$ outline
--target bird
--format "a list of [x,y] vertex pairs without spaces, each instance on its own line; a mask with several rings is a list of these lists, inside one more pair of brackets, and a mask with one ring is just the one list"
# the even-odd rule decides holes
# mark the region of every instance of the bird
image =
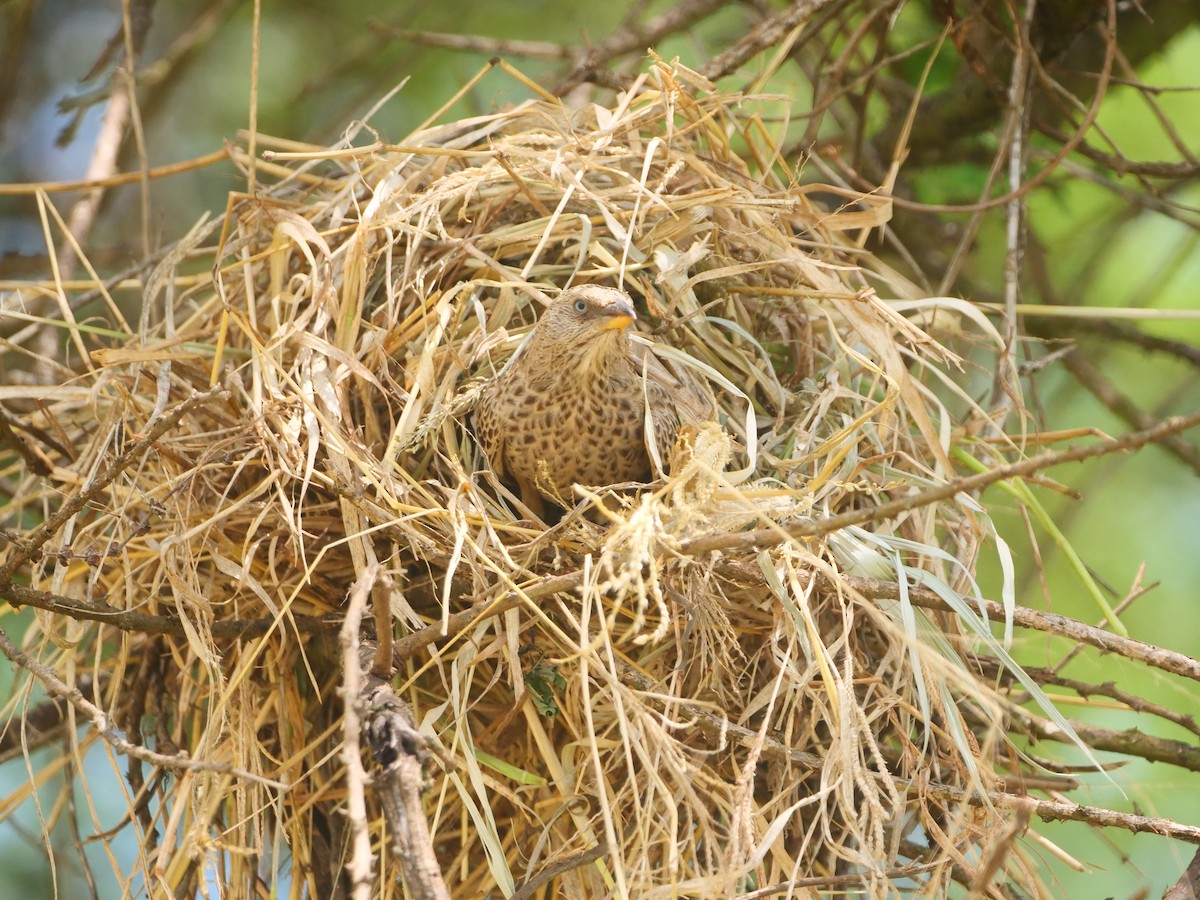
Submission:
[[549,306],[508,365],[482,390],[475,420],[479,442],[495,475],[503,482],[516,485],[525,508],[544,521],[547,499],[559,506],[572,495],[572,485],[601,486],[651,480],[654,474],[645,428],[648,410],[659,460],[666,467],[682,422],[697,422],[712,418],[712,408],[693,383],[686,385],[652,354],[640,353],[629,337],[629,327],[638,319],[630,296],[617,288],[585,283],[565,289]]

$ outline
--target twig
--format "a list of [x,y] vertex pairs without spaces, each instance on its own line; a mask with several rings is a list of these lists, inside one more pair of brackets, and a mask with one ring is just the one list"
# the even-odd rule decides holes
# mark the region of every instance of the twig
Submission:
[[17,568],[30,560],[38,549],[65,525],[67,521],[90,503],[123,471],[150,451],[157,440],[174,427],[191,411],[224,394],[225,388],[216,386],[202,393],[195,393],[153,424],[149,431],[133,442],[81,491],[61,506],[55,513],[33,531],[28,538],[17,545],[17,549],[7,563],[0,568],[0,589],[7,589]]
[[[181,619],[175,616],[149,614],[135,610],[121,610],[101,600],[85,600],[66,597],[16,584],[0,584],[0,597],[16,608],[28,606],[45,610],[79,620],[99,622],[129,632],[186,637],[187,632]],[[215,638],[247,638],[261,636],[278,625],[278,617],[271,616],[250,620],[231,619],[214,621],[207,628]],[[289,622],[298,632],[317,633],[331,631],[334,624],[320,618],[293,614],[288,617]]]
[[[1150,427],[1156,421],[1155,417],[1143,410],[1125,393],[1121,392],[1101,370],[1079,350],[1064,355],[1063,364],[1080,385],[1111,411],[1130,426],[1143,429]],[[1200,474],[1200,450],[1178,435],[1165,438],[1161,443],[1164,449],[1192,469],[1194,473]]]
[[858,509],[827,518],[733,534],[723,533],[688,540],[681,543],[680,552],[694,556],[711,552],[776,546],[793,539],[816,538],[847,527],[881,521],[950,498],[959,493],[971,493],[1001,481],[1022,477],[1055,465],[1088,459],[1156,443],[1200,424],[1200,412],[1166,419],[1151,428],[1087,446],[1049,452],[986,472],[966,477],[871,508]]
[[[826,888],[853,887],[868,888],[873,884],[872,879],[875,873],[834,874],[798,877],[746,893],[737,893],[738,900],[760,900],[780,894],[793,895],[796,888]],[[923,872],[928,872],[942,865],[941,861],[915,864],[890,868],[879,874],[891,881],[898,879],[910,879]],[[858,893],[846,891],[851,895]],[[837,895],[844,893],[839,891]]]
[[517,56],[540,59],[559,60],[572,58],[578,52],[571,46],[552,42],[496,38],[484,35],[460,34],[399,29],[382,22],[371,22],[369,28],[385,37],[432,47],[503,56]]
[[[1048,801],[1030,797],[999,792],[988,792],[986,800],[1000,807],[1026,811],[1046,821],[1077,821],[1100,827],[1115,827],[1135,833],[1152,833],[1200,845],[1200,826],[1189,825],[1166,819],[1123,813],[1113,810],[1065,802]],[[904,779],[896,778],[896,784],[907,784],[912,791],[920,790],[927,795],[964,802],[972,806],[984,806],[985,799],[976,793],[942,784],[917,785]]]
[[[1102,696],[1116,701],[1137,712],[1157,716],[1200,736],[1200,725],[1193,715],[1179,713],[1130,692],[1120,689],[1111,681],[1098,684],[1060,676],[1056,670],[1049,668],[1025,666],[1024,671],[1038,683],[1068,688],[1081,697]],[[990,675],[998,676],[1008,682],[1012,681],[1011,674],[1006,673],[1000,661],[992,657],[976,656],[972,660],[981,664]]]
[[[1123,731],[1114,730],[1071,719],[1070,723],[1080,740],[1093,750],[1112,752],[1139,757],[1151,762],[1163,762],[1193,771],[1200,771],[1200,748],[1194,744],[1150,735],[1133,728]],[[1018,713],[1023,724],[1038,738],[1073,744],[1074,740],[1053,723],[1037,716]]]
[[380,678],[389,679],[393,671],[393,622],[390,603],[390,596],[393,585],[390,579],[381,573],[379,579],[381,586],[377,586],[371,596],[377,641],[372,663],[369,670],[370,674]]
[[222,763],[192,759],[183,752],[173,755],[158,753],[132,743],[120,736],[107,714],[85,697],[79,689],[66,684],[48,667],[25,653],[0,628],[0,651],[17,666],[26,669],[38,679],[48,694],[66,700],[90,720],[100,736],[119,752],[163,768],[225,774],[280,790],[286,790],[289,785]]
[[[1177,822],[1168,819],[1124,813],[1109,809],[1066,802],[1055,802],[1007,794],[996,794],[989,796],[997,805],[1020,810],[1026,808],[1045,822],[1066,821],[1077,821],[1104,828],[1118,828],[1135,833],[1151,833],[1195,844],[1200,844],[1200,827]],[[946,788],[939,791],[959,792],[957,788]]]
[[427,745],[416,727],[408,706],[396,696],[389,683],[369,675],[366,726],[368,741],[379,770],[375,775],[374,786],[383,807],[391,838],[391,850],[401,867],[406,885],[414,900],[449,900],[450,896],[437,860],[421,800]]
[[343,694],[344,715],[342,721],[343,740],[341,754],[346,773],[347,813],[351,834],[350,860],[345,865],[351,881],[354,900],[369,900],[372,889],[373,858],[368,827],[365,794],[367,776],[362,764],[359,737],[361,729],[358,712],[363,677],[359,648],[359,637],[362,615],[380,569],[379,563],[366,566],[350,590],[346,615],[340,634],[342,658]]
[[[28,709],[19,721],[9,719],[0,733],[0,765],[22,753],[27,753],[58,739],[68,720],[69,703],[61,697],[52,697]],[[84,699],[94,703],[108,684],[109,676],[104,674],[97,680],[84,673],[77,678],[77,687]]]
[[18,435],[14,432],[9,422],[7,413],[0,407],[0,446],[8,446],[20,456],[26,467],[33,473],[42,477],[49,476],[53,470],[44,458],[40,456]]
[[525,900],[534,896],[540,888],[562,874],[572,870],[589,864],[604,857],[610,852],[606,843],[602,842],[596,846],[555,861],[523,884],[510,896],[509,900]]
[[586,53],[561,85],[557,86],[552,93],[558,96],[563,96],[585,81],[594,81],[604,65],[622,55],[632,52],[642,52],[669,36],[682,31],[726,5],[724,0],[683,0],[672,5],[660,15],[641,28],[627,28],[616,32]]
[[1003,433],[1004,420],[1014,404],[1014,386],[1009,380],[1016,377],[1018,327],[1017,308],[1021,292],[1021,277],[1026,246],[1027,230],[1026,194],[1021,189],[1026,171],[1026,151],[1029,134],[1032,76],[1029,59],[1034,52],[1030,42],[1030,32],[1036,4],[1033,0],[1027,0],[1023,16],[1018,20],[1014,15],[1015,49],[1008,91],[1008,119],[1004,130],[1008,138],[1008,175],[1010,199],[1005,208],[1006,230],[1006,251],[1003,270],[1005,311],[1001,323],[1004,344],[993,380],[989,431]]
[[[1103,652],[1111,652],[1195,681],[1200,681],[1200,662],[1181,653],[1115,634],[1061,615],[1041,612],[1022,607],[1013,607],[1014,625],[1054,634],[1095,647]],[[896,583],[848,576],[845,581],[867,599],[899,599],[899,591]],[[917,586],[910,586],[909,597],[914,606],[953,612],[945,601],[930,590]],[[982,601],[983,609],[990,618],[997,621],[1003,620],[1005,610],[1003,605],[994,601]]]
[[[1100,164],[1105,169],[1118,177],[1131,176],[1182,181],[1192,179],[1200,174],[1200,163],[1193,161],[1168,162],[1164,161],[1138,161],[1129,159],[1123,156],[1106,153],[1085,142],[1080,142],[1075,149],[1079,154]],[[1053,125],[1040,120],[1033,124],[1037,130],[1054,141],[1063,144],[1069,139],[1068,135]]]
[[1200,896],[1200,851],[1197,851],[1188,867],[1176,883],[1166,890],[1163,896],[1163,900],[1197,900]]
[[1089,331],[1116,341],[1127,343],[1145,352],[1158,352],[1174,357],[1190,365],[1194,368],[1200,369],[1200,347],[1182,341],[1145,333],[1130,325],[1108,319],[1091,319],[1081,318],[1074,321],[1071,326],[1074,331]]
[[733,72],[758,53],[782,41],[789,32],[803,24],[832,0],[796,0],[791,6],[761,23],[731,47],[712,59],[699,72],[707,78],[714,81]]

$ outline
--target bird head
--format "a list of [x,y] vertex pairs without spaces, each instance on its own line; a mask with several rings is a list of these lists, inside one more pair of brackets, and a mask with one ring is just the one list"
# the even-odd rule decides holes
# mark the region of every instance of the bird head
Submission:
[[626,330],[637,318],[631,299],[623,291],[609,287],[588,284],[572,287],[565,291],[548,307],[535,329],[534,340],[544,347],[552,346],[565,357],[571,357],[574,364],[593,363],[598,357],[619,349],[623,352],[627,344]]

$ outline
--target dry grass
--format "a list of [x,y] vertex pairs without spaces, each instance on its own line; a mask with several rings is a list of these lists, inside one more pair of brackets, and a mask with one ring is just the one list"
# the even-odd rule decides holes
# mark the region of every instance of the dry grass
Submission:
[[[776,101],[718,94],[688,71],[661,64],[611,109],[538,100],[501,113],[426,127],[394,148],[259,160],[262,197],[234,200],[221,230],[199,228],[147,276],[145,317],[53,387],[10,387],[25,420],[63,448],[50,477],[20,480],[8,521],[38,522],[184,399],[217,383],[225,393],[189,411],[70,521],[35,567],[34,586],[182,623],[182,634],[129,630],[40,611],[24,646],[68,682],[94,677],[97,701],[132,741],[218,765],[148,780],[149,802],[128,796],[143,852],[130,884],[167,892],[215,877],[239,897],[291,870],[291,896],[321,896],[346,860],[338,621],[349,586],[376,563],[375,602],[389,603],[400,637],[475,607],[471,623],[398,658],[397,687],[440,756],[426,801],[438,857],[454,897],[505,896],[541,870],[602,844],[609,852],[563,873],[544,896],[735,897],[794,879],[881,894],[922,883],[933,895],[993,863],[1029,885],[1028,857],[1011,849],[1010,814],[984,800],[1013,769],[1006,700],[963,660],[971,649],[1005,656],[975,612],[972,573],[979,554],[997,552],[986,512],[965,496],[802,540],[782,529],[879,504],[953,478],[947,448],[985,419],[960,389],[956,357],[923,330],[935,312],[981,345],[1000,345],[987,322],[951,300],[924,302],[861,247],[889,212],[884,200],[852,197],[832,212],[791,181],[760,113]],[[595,494],[548,531],[525,520],[516,500],[490,478],[472,435],[470,413],[481,389],[536,321],[542,298],[574,280],[623,286],[637,299],[645,340],[707,381],[721,400],[722,425],[697,433],[692,458],[666,482],[625,500],[616,516],[584,515]],[[861,578],[933,587],[959,614],[928,613],[906,602],[865,598]],[[746,529],[777,536],[748,547],[695,552]],[[403,896],[384,854],[377,896]]]

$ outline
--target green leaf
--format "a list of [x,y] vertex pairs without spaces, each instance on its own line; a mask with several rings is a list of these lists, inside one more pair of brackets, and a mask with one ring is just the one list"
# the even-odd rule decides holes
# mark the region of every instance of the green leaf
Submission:
[[556,666],[540,663],[533,667],[525,677],[525,685],[536,708],[541,715],[548,718],[557,716],[559,709],[554,693],[554,688],[564,690],[568,684]]

